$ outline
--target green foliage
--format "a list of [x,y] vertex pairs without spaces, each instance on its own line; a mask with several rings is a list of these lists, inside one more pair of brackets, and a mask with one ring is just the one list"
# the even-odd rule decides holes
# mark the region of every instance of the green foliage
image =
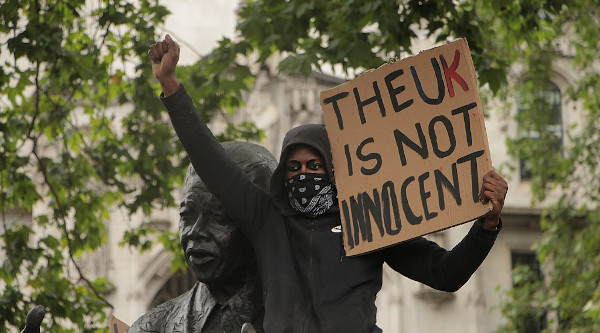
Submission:
[[[506,84],[508,67],[530,54],[542,55],[551,48],[556,35],[563,33],[557,22],[564,22],[558,13],[568,9],[571,2],[561,1],[529,0],[507,3],[495,1],[417,1],[375,0],[366,2],[353,0],[335,1],[309,0],[296,1],[248,0],[241,3],[237,28],[244,47],[250,47],[258,56],[258,62],[262,62],[276,52],[283,52],[284,58],[279,64],[279,68],[286,72],[300,72],[308,75],[314,69],[320,69],[326,65],[338,65],[349,73],[377,67],[389,59],[410,54],[415,41],[427,38],[439,42],[450,41],[459,37],[467,37],[481,85],[489,85],[492,91],[499,93]],[[543,63],[531,62],[529,66]]]
[[[600,242],[599,180],[600,144],[599,96],[596,89],[600,73],[596,69],[597,31],[600,3],[596,1],[558,1],[532,0],[498,4],[491,2],[482,2],[480,12],[496,18],[489,23],[506,51],[507,59],[522,66],[525,74],[513,87],[518,100],[519,110],[516,120],[519,126],[519,135],[508,142],[509,152],[516,161],[525,160],[531,171],[530,183],[533,195],[533,204],[539,204],[550,197],[551,192],[560,193],[559,199],[546,207],[542,220],[543,239],[534,247],[546,277],[541,281],[529,279],[508,292],[508,298],[502,308],[508,322],[500,332],[520,332],[531,320],[546,319],[550,330],[561,332],[594,332],[600,330],[600,290],[597,283],[600,272],[600,257],[597,253],[597,246]],[[578,101],[584,107],[576,109],[577,113],[563,109],[563,129],[553,125],[557,123],[548,84],[556,77],[551,66],[561,58],[572,58],[573,73],[580,75],[561,96],[565,101]],[[517,269],[513,274],[514,280],[523,279],[523,271]],[[576,124],[569,123],[576,113],[583,116]]]
[[[48,2],[7,0],[0,5],[0,20],[2,43],[0,126],[0,208],[2,212],[2,266],[0,282],[4,289],[0,301],[0,332],[23,328],[27,311],[35,304],[43,304],[48,311],[44,324],[46,330],[55,332],[90,331],[106,327],[107,302],[105,296],[111,287],[104,277],[87,277],[76,260],[84,253],[93,251],[106,242],[106,224],[114,207],[126,207],[130,213],[148,212],[154,207],[173,204],[172,191],[183,175],[181,149],[173,149],[177,142],[168,124],[163,121],[162,107],[156,97],[148,62],[143,60],[150,44],[156,40],[155,26],[161,23],[169,12],[156,1],[100,1],[88,4],[84,1],[56,1]],[[44,233],[33,235],[32,226],[7,218],[7,212],[25,210],[29,212],[37,205],[47,206],[49,210],[33,220]],[[132,103],[135,107],[132,112],[118,111],[118,104]]]
[[360,1],[350,0],[338,1],[304,0],[279,1],[269,0],[253,0],[243,2],[238,12],[239,18],[237,28],[245,43],[249,44],[258,55],[260,63],[277,51],[282,52],[286,56],[279,65],[280,70],[308,75],[313,68],[320,69],[326,65],[339,65],[348,73],[378,67],[389,59],[406,55],[418,37],[426,37],[441,41],[447,41],[467,36],[481,84],[487,83],[495,92],[506,83],[505,71],[509,63],[500,56],[504,50],[496,47],[493,39],[487,38],[484,19],[475,13],[473,2],[467,1],[454,2],[446,1],[410,1],[384,0]]
[[[0,164],[1,257],[0,284],[3,289],[0,298],[0,332],[23,328],[27,311],[35,304],[44,305],[48,311],[44,324],[47,331],[58,332],[105,330],[108,310],[112,306],[104,299],[111,287],[104,277],[88,277],[76,260],[86,253],[92,253],[106,242],[106,227],[115,208],[122,208],[129,214],[142,213],[147,215],[154,209],[174,205],[173,191],[180,187],[188,162],[157,96],[160,89],[152,73],[147,56],[148,47],[160,38],[156,30],[170,12],[156,0],[68,1],[7,0],[0,3],[0,30],[2,61],[0,68]],[[231,112],[242,104],[242,92],[252,84],[253,78],[248,68],[235,62],[235,57],[249,48],[246,44],[223,40],[217,49],[190,68],[181,68],[182,80],[199,106],[201,117],[207,121],[217,112]],[[124,233],[122,244],[146,251],[157,239],[166,249],[175,253],[174,269],[186,268],[176,234],[168,233],[152,237],[156,232],[143,224]],[[254,125],[245,123],[238,127],[230,125],[219,138],[257,140],[263,135]],[[32,213],[34,208],[35,235],[32,227],[21,219]],[[13,211],[22,212],[21,218],[8,218]]]
[[236,61],[236,56],[249,54],[249,45],[243,42],[235,43],[225,37],[213,51],[205,56],[192,66],[184,66],[177,69],[178,78],[186,85],[186,89],[194,101],[202,120],[207,121],[216,113],[224,109],[230,114],[237,108],[243,105],[242,92],[246,90],[252,85],[254,78],[247,66],[240,64]]

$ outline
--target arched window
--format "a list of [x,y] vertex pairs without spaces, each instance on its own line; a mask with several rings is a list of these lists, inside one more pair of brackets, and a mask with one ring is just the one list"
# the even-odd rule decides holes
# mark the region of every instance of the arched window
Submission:
[[563,136],[562,123],[562,99],[560,89],[550,81],[543,84],[532,81],[528,81],[523,84],[523,88],[518,97],[518,113],[517,117],[518,125],[520,166],[520,175],[522,180],[531,179],[534,172],[543,164],[551,163],[556,154],[561,154]]
[[150,304],[149,309],[151,309],[167,301],[177,297],[183,294],[192,288],[197,281],[193,274],[187,269],[186,272],[178,271],[170,277],[158,292]]

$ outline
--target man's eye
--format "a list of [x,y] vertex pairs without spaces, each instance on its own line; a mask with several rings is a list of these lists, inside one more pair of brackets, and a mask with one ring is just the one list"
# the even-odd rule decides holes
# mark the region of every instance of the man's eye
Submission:
[[300,162],[296,161],[292,161],[287,163],[286,169],[291,172],[295,172],[301,169],[301,165]]
[[307,168],[311,170],[318,170],[320,169],[322,165],[319,162],[312,160],[307,163]]
[[198,214],[195,210],[190,209],[186,209],[181,211],[180,210],[180,215],[181,219],[188,220],[197,218]]

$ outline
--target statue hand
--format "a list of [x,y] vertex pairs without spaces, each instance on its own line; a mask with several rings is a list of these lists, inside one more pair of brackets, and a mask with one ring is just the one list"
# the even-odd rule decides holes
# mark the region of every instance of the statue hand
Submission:
[[45,310],[43,306],[37,305],[27,313],[26,322],[25,328],[20,333],[40,333],[40,326],[43,319],[45,315]]

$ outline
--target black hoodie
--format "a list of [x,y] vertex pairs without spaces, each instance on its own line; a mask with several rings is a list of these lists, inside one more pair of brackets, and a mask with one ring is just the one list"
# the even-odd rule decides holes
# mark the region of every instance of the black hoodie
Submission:
[[169,113],[173,125],[189,156],[195,170],[251,241],[257,254],[262,283],[265,307],[264,332],[324,332],[365,333],[382,331],[376,326],[375,296],[381,287],[383,262],[407,277],[440,290],[457,291],[470,277],[484,259],[494,243],[498,231],[487,230],[477,221],[462,241],[449,252],[436,244],[421,237],[361,256],[344,257],[339,212],[334,207],[321,216],[313,218],[291,211],[283,187],[284,164],[290,147],[298,143],[306,144],[321,152],[331,177],[333,173],[328,139],[323,125],[306,125],[290,130],[284,140],[280,162],[271,180],[271,193],[267,193],[248,180],[242,170],[226,156],[211,132],[198,116],[192,101],[182,86],[176,93],[162,100]]
[[[284,179],[286,171],[286,161],[292,147],[301,144],[308,145],[320,153],[326,168],[327,173],[332,181],[334,181],[333,166],[330,145],[324,124],[306,124],[294,128],[287,132],[282,144],[282,149],[279,161],[280,161],[272,176],[270,184],[270,192],[282,211],[282,214],[289,215],[299,214],[291,208],[288,201],[286,189],[284,185]],[[337,203],[329,211],[339,211]]]

